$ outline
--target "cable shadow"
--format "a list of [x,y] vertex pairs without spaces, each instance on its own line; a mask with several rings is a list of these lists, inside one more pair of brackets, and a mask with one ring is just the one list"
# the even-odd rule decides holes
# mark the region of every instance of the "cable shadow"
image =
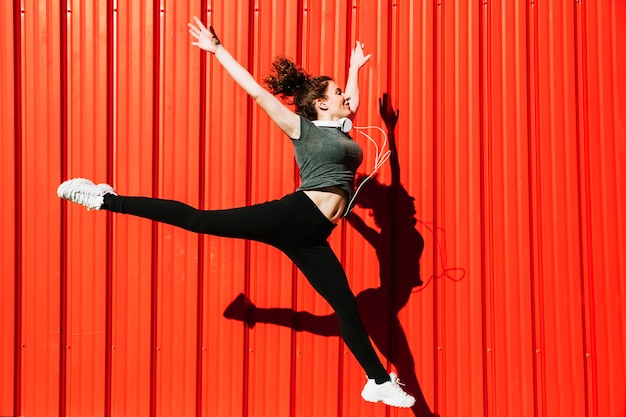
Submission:
[[[433,415],[424,397],[415,372],[415,364],[406,334],[398,317],[400,310],[406,306],[415,287],[422,286],[419,263],[424,247],[424,239],[416,228],[415,198],[410,195],[400,182],[400,169],[395,136],[395,128],[399,114],[391,105],[388,94],[384,94],[379,100],[380,113],[387,129],[392,180],[390,184],[381,184],[376,176],[364,184],[357,199],[357,206],[367,210],[376,224],[376,228],[370,227],[363,218],[353,212],[346,217],[347,221],[375,250],[379,263],[380,287],[367,289],[356,295],[362,321],[373,342],[380,352],[397,370],[407,391],[416,397],[416,404],[411,408],[416,417],[429,417]],[[245,295],[241,294],[223,311],[226,318],[242,321],[252,328],[257,323],[273,324],[323,336],[341,336],[335,314],[319,316],[307,312],[284,308],[263,308],[255,306]],[[364,177],[358,176],[357,182],[363,181]]]

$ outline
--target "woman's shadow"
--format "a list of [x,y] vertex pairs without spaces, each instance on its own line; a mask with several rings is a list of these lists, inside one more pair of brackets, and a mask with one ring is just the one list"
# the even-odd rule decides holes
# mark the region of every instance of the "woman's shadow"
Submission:
[[[395,128],[399,114],[391,105],[387,93],[379,101],[380,112],[388,132],[391,172],[391,184],[381,184],[375,176],[362,186],[357,199],[357,206],[369,211],[378,229],[371,227],[358,215],[352,212],[346,218],[351,226],[355,228],[375,250],[379,261],[380,287],[367,289],[356,295],[362,320],[367,331],[376,347],[398,371],[407,390],[417,398],[412,410],[416,417],[433,416],[422,393],[415,371],[415,364],[406,335],[398,316],[399,311],[407,304],[414,288],[422,285],[419,262],[424,246],[424,239],[416,228],[414,197],[410,196],[400,182],[400,169],[396,145]],[[241,294],[223,311],[226,318],[243,321],[252,328],[257,323],[275,324],[323,336],[341,336],[335,314],[319,316],[307,312],[284,308],[262,308],[255,306],[245,295]],[[364,181],[361,176],[356,182]]]

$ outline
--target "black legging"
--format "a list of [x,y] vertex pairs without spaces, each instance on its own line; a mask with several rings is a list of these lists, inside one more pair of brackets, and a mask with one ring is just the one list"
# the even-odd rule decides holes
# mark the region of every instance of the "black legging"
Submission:
[[128,197],[105,194],[103,208],[113,212],[129,214],[180,227],[193,232],[219,236],[254,240],[274,246],[284,252],[301,270],[315,290],[329,303],[336,313],[343,339],[369,377],[380,383],[389,380],[389,376],[374,350],[360,318],[355,297],[349,286],[345,271],[326,240],[336,225],[327,219],[304,192],[299,191],[277,200],[247,207],[222,210],[199,210],[177,201],[140,197]]

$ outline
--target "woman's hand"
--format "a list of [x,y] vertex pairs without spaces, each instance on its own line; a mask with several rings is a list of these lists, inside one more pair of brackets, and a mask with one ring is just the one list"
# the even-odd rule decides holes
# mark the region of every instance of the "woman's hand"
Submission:
[[350,67],[356,69],[361,68],[371,58],[371,54],[365,55],[363,51],[364,49],[364,44],[362,44],[358,41],[356,41],[356,47],[352,51],[350,61]]
[[220,44],[220,41],[215,32],[212,26],[207,29],[203,24],[200,19],[194,16],[194,20],[196,24],[188,23],[190,33],[198,42],[192,42],[192,45],[197,46],[201,49],[209,52],[215,54]]

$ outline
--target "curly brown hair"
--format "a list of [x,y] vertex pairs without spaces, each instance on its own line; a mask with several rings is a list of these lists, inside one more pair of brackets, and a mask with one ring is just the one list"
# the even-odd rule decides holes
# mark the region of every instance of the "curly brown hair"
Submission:
[[264,83],[269,90],[275,95],[287,100],[288,104],[295,104],[297,114],[310,120],[317,120],[317,115],[315,100],[322,98],[326,98],[328,83],[332,78],[325,76],[312,76],[302,68],[289,59],[283,56],[277,56],[273,62],[271,72],[264,78]]

